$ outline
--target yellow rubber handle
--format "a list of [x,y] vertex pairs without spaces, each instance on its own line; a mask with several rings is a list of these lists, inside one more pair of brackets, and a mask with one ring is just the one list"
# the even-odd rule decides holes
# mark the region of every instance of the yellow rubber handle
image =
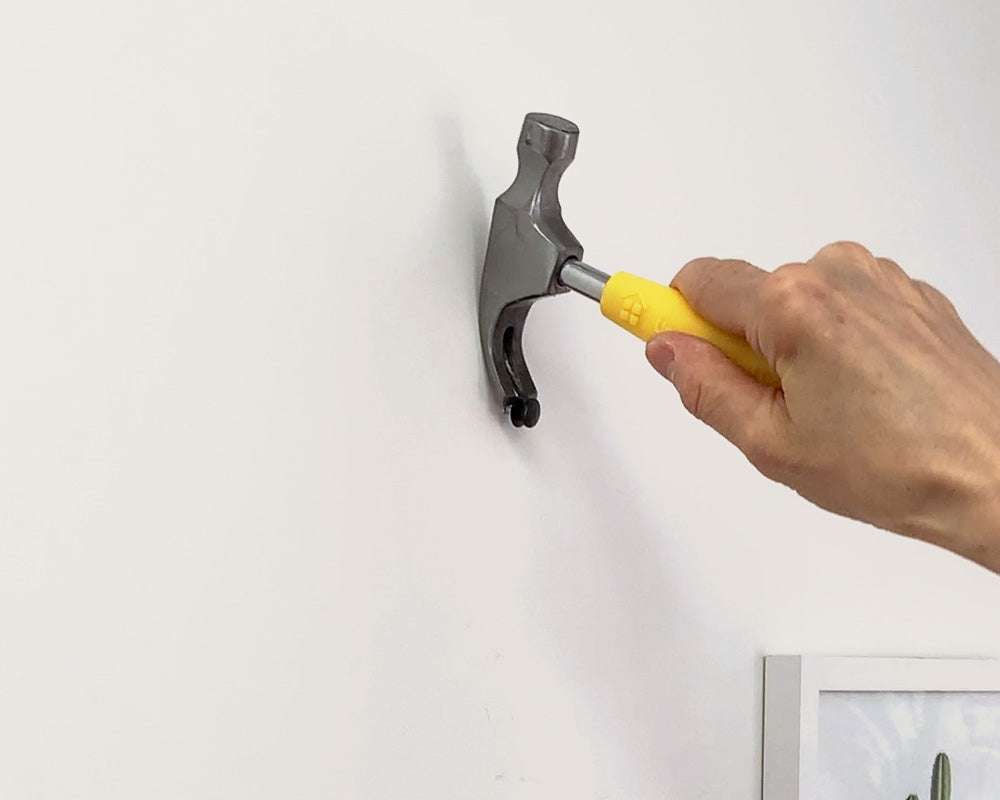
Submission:
[[677,290],[628,273],[618,272],[609,279],[601,295],[600,306],[604,316],[645,341],[666,330],[679,331],[709,341],[760,382],[773,386],[780,386],[780,379],[767,362],[751,348],[745,339],[716,327],[696,313]]

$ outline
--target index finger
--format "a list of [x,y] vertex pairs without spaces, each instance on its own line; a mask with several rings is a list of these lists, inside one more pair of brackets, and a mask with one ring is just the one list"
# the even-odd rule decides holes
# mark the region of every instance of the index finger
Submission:
[[671,283],[684,297],[696,312],[721,328],[746,338],[751,324],[751,313],[763,280],[769,273],[747,262],[739,260],[721,260],[714,258],[699,258],[688,263],[680,270]]

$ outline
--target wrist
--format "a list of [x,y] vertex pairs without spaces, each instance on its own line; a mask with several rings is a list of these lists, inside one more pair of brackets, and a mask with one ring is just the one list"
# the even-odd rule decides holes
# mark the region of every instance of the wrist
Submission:
[[[960,549],[956,548],[957,553],[995,572],[1000,574],[1000,487],[994,485],[981,491],[970,505],[969,512],[964,520],[964,530],[957,534],[960,540]],[[1000,463],[995,468],[994,475],[1000,475]]]
[[1000,574],[1000,433],[984,438],[982,430],[969,430],[951,440],[950,454],[937,453],[931,470],[932,476],[923,482],[924,502],[919,504],[922,512],[906,522],[900,532],[932,543],[954,552]]

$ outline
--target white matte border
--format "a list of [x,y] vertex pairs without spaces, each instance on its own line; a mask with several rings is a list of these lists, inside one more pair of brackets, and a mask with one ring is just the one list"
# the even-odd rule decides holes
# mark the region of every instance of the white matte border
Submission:
[[878,692],[1000,692],[1000,660],[804,656],[765,656],[764,671],[764,715],[762,800],[813,800],[817,797],[818,743],[818,717],[820,693],[825,691]]

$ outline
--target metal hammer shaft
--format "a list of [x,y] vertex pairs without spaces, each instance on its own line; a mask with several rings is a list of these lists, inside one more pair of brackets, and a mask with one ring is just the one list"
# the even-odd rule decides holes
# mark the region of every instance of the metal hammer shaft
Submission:
[[580,261],[570,260],[562,268],[559,275],[559,282],[563,285],[600,303],[603,292],[610,276]]

